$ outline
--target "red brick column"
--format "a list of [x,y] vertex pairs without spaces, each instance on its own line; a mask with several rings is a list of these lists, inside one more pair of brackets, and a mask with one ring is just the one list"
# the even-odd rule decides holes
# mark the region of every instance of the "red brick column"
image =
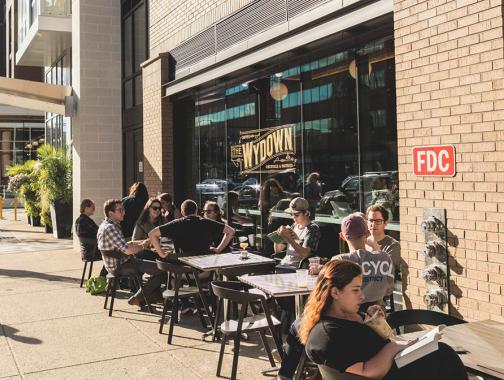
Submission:
[[[402,256],[409,267],[408,287],[406,291],[408,306],[425,308],[422,298],[425,292],[425,282],[419,277],[425,262],[420,252],[424,240],[420,227],[423,207],[438,207],[447,209],[448,227],[451,234],[450,263],[452,313],[468,319],[498,319],[503,321],[504,289],[504,143],[504,100],[503,13],[501,0],[427,1],[394,0],[394,15],[396,64],[397,118],[401,208],[401,236]],[[456,149],[457,176],[450,178],[414,177],[412,165],[412,146],[453,143]]]
[[162,99],[163,93],[162,84],[167,82],[169,69],[169,56],[166,52],[149,60],[142,64],[143,84],[143,118],[144,122],[143,129],[144,159],[144,181],[150,193],[154,195],[158,192],[168,192],[173,193],[173,113],[172,103],[167,99]]

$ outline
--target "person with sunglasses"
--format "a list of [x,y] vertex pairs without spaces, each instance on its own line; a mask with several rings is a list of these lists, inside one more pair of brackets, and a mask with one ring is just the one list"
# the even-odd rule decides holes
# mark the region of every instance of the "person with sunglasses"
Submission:
[[318,246],[321,235],[319,226],[310,219],[309,205],[307,200],[301,197],[297,197],[292,200],[285,212],[291,214],[294,222],[291,226],[280,226],[277,230],[278,235],[281,236],[286,243],[274,244],[274,252],[277,253],[286,250],[286,253],[277,269],[285,268],[287,270],[294,270],[298,268],[302,260],[311,256],[317,251]]
[[[161,202],[155,198],[150,198],[147,202],[138,219],[135,225],[133,232],[132,241],[148,240],[148,233],[153,229],[163,224],[163,218],[161,214]],[[157,256],[152,250],[144,250],[143,252],[137,255],[138,258],[155,261]],[[150,247],[150,243],[149,239],[146,248]]]

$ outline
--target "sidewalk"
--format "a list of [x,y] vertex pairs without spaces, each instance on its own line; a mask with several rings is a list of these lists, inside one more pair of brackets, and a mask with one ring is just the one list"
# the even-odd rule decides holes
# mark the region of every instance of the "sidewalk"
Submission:
[[[78,253],[71,249],[72,241],[58,241],[41,229],[27,226],[25,217],[16,223],[4,213],[4,219],[0,223],[0,236],[7,237],[0,240],[0,379],[148,379],[152,378],[169,379],[214,379],[220,344],[201,341],[202,328],[197,316],[183,316],[180,324],[175,326],[173,344],[168,347],[166,331],[163,335],[158,334],[161,305],[157,305],[155,315],[142,312],[126,303],[127,293],[119,292],[111,318],[103,307],[104,296],[90,296],[79,284],[83,266]],[[238,367],[238,379],[263,379],[260,370],[270,367],[264,352],[254,336],[242,345]],[[231,348],[228,344],[222,372],[223,376],[229,376],[231,371]],[[101,265],[97,264],[94,269],[94,275],[99,272]]]

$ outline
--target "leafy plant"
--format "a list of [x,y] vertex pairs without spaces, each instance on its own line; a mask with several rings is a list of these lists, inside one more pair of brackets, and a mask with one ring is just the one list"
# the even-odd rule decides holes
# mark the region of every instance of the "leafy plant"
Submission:
[[43,144],[37,151],[40,164],[38,168],[39,174],[39,181],[42,194],[43,203],[47,202],[50,204],[59,201],[69,203],[72,199],[72,163],[70,158],[64,150],[55,148],[48,144]]
[[41,211],[40,198],[40,193],[38,173],[36,169],[36,161],[30,160],[22,164],[16,165],[8,169],[9,179],[9,191],[15,192],[24,202],[24,206],[26,214],[35,217],[39,216]]

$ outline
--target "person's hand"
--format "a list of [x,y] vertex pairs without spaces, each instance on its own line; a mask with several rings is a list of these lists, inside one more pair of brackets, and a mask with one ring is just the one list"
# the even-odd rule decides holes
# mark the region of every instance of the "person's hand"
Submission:
[[220,253],[217,249],[217,248],[214,247],[210,247],[209,249],[211,253],[215,254],[219,254]]
[[322,264],[318,264],[314,263],[309,265],[309,274],[314,275],[318,275],[323,267],[323,265]]
[[371,247],[373,251],[380,251],[381,249],[381,248],[377,242],[375,241],[373,236],[371,234],[367,239],[366,244],[370,246]]
[[392,341],[388,344],[392,344],[394,349],[394,355],[398,353],[408,347],[418,342],[419,338],[415,338],[415,339],[403,342],[404,341]]
[[369,317],[373,318],[380,317],[385,318],[385,313],[383,309],[380,305],[372,305],[370,306],[369,306],[366,312],[367,316],[366,315],[366,319]]

